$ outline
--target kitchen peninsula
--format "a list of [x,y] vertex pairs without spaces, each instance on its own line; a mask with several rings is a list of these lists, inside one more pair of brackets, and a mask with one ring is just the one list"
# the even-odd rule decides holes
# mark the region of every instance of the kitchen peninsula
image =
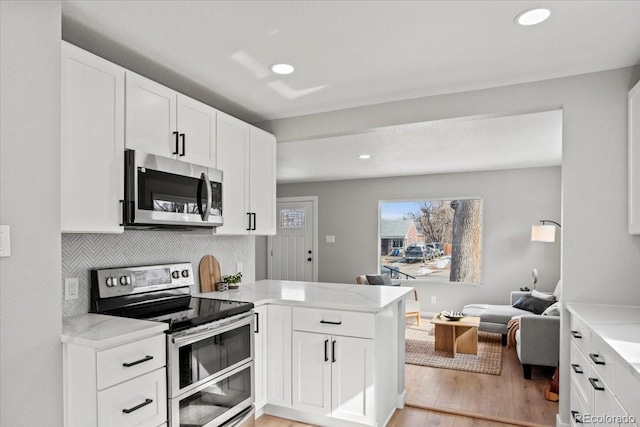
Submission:
[[396,409],[403,407],[405,398],[404,369],[404,299],[414,288],[404,287],[266,280],[250,284],[240,284],[238,289],[194,295],[203,298],[253,302],[255,306],[256,317],[255,352],[255,384],[256,408],[258,412],[325,426],[385,426]]

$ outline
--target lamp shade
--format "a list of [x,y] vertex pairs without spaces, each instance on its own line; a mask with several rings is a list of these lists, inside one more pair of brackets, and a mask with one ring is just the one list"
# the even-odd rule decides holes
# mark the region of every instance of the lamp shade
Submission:
[[544,242],[555,242],[555,233],[556,227],[553,225],[533,225],[531,233],[531,241]]

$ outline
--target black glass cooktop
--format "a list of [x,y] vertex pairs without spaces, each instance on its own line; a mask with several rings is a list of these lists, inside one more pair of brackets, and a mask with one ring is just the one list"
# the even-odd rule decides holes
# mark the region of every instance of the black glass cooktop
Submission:
[[169,324],[169,332],[173,332],[243,313],[249,311],[254,308],[254,304],[249,302],[230,301],[186,296],[182,298],[148,304],[142,304],[117,310],[113,310],[106,314],[155,321],[165,322]]

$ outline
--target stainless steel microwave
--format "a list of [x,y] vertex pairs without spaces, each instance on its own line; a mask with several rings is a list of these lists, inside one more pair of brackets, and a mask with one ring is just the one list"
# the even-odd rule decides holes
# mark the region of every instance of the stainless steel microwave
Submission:
[[223,225],[222,188],[223,173],[221,171],[172,159],[130,150],[125,150],[125,197],[123,209],[124,226],[130,228],[185,228],[204,227],[211,228]]

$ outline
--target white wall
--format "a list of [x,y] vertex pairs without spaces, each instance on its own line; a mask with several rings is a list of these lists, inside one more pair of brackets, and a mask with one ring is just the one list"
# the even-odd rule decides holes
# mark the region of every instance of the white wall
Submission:
[[[560,276],[560,243],[531,243],[530,238],[531,226],[542,218],[560,220],[560,167],[548,167],[497,171],[446,174],[278,185],[278,197],[318,195],[319,235],[318,255],[319,265],[319,282],[354,283],[357,275],[377,272],[378,236],[378,200],[410,200],[448,198],[468,196],[483,198],[481,285],[466,285],[445,283],[422,283],[418,280],[409,282],[418,289],[422,312],[436,312],[444,310],[459,310],[467,303],[509,303],[509,292],[524,286],[531,286],[531,270],[536,267],[540,274],[537,290],[552,290]],[[326,243],[325,235],[334,235],[336,243]],[[430,304],[431,296],[436,296],[437,304]]]
[[[506,114],[563,108],[562,220],[562,255],[563,301],[640,305],[640,236],[630,236],[627,232],[627,93],[640,78],[640,69],[636,67],[598,73],[462,93],[421,98],[263,123],[262,127],[275,134],[279,141],[302,139],[375,127],[432,120],[488,114]],[[568,393],[569,363],[567,312],[563,313],[561,347],[561,381],[560,414],[565,424],[569,419]]]
[[60,1],[30,2],[1,2],[0,6],[0,74],[1,78],[0,135],[0,223],[11,226],[11,257],[0,259],[0,302],[1,336],[0,343],[1,383],[0,426],[62,426],[62,391],[60,273],[60,170]]

